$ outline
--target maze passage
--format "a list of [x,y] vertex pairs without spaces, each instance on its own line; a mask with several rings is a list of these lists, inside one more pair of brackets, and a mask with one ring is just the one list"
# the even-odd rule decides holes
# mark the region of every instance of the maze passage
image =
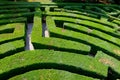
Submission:
[[[0,5],[0,80],[39,80],[51,80],[49,79],[56,80],[113,80],[120,79],[120,71],[119,67],[120,57],[120,8],[118,5],[109,4],[105,5],[106,4],[78,3],[50,3],[28,2],[2,2]],[[30,49],[26,49],[26,45],[27,45]],[[30,46],[33,45],[34,51]],[[30,27],[29,24],[33,24]],[[32,31],[29,30],[32,29]]]

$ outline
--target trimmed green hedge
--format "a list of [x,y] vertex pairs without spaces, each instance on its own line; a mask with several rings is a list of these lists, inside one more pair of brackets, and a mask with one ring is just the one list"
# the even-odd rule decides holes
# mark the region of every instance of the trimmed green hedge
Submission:
[[9,5],[39,5],[41,3],[37,2],[15,2],[9,1],[5,2],[1,1],[0,6]]
[[25,33],[25,27],[26,27],[24,23],[15,23],[11,24],[7,24],[2,26],[0,26],[0,29],[5,30],[3,29],[14,28],[14,31],[10,33],[7,33],[5,34],[6,33],[0,34],[0,58],[4,58],[5,57],[13,54],[19,52],[24,51],[25,44],[23,43],[25,43],[24,39]]
[[69,40],[62,39],[50,37],[51,38],[42,38],[38,41],[34,42],[33,44],[36,50],[37,49],[46,49],[58,51],[62,51],[67,52],[81,54],[88,55],[91,48],[90,46],[77,42]]
[[27,20],[27,19],[23,17],[18,17],[20,18],[16,18],[4,19],[0,20],[0,25],[9,24],[9,23],[13,23],[26,22]]
[[2,14],[0,15],[0,19],[13,18],[22,17],[26,17],[31,16],[36,12],[25,12],[27,13],[23,12],[21,13],[9,14]]
[[41,8],[35,8],[35,12],[36,12],[34,15],[33,25],[31,37],[32,37],[31,40],[32,38],[32,43],[35,42],[39,41],[40,43],[40,37],[42,37],[42,13],[40,9]]
[[[120,48],[118,46],[114,45],[113,44],[106,41],[100,39],[96,37],[91,36],[87,34],[81,32],[77,32],[72,30],[67,30],[66,28],[64,33],[62,32],[62,28],[57,27],[49,25],[51,24],[52,23],[48,21],[49,23],[50,24],[46,23],[49,24],[47,25],[50,32],[51,32],[50,35],[53,34],[55,34],[52,36],[59,38],[59,37],[64,39],[68,39],[67,38],[73,41],[74,40],[77,42],[83,42],[88,45],[95,46],[97,48],[99,49],[97,50],[101,49],[106,52],[108,52],[106,53],[117,58],[118,59],[120,59],[119,57],[120,55],[119,53],[114,51],[115,50],[120,50]],[[48,16],[51,20],[52,22],[52,18]],[[58,19],[60,19],[59,17]]]
[[[119,68],[120,64],[120,61],[112,57],[101,51],[98,51],[96,56],[95,57],[98,61],[110,67],[111,73],[108,73],[111,75],[111,79],[117,78],[115,79],[120,78],[120,66]],[[117,52],[117,51],[120,52],[118,50],[114,50]]]
[[12,13],[16,13],[25,12],[29,12],[30,10],[26,8],[22,9],[14,9],[6,10],[8,9],[4,10],[6,9],[0,10],[1,15],[3,13],[10,13],[8,14]]
[[0,7],[0,9],[11,9],[24,8],[31,8],[40,7],[40,5],[34,5],[28,4],[25,4],[21,5],[11,5],[13,6],[9,5],[4,5]]
[[45,4],[46,3],[40,5],[48,6],[52,5],[63,6],[63,7],[67,5],[68,6],[72,6],[70,5],[75,6],[94,6],[97,7],[95,6],[102,7],[111,7],[120,8],[118,5],[111,4],[107,5],[103,4],[98,4],[86,3],[56,3],[58,4],[54,3],[47,3]]
[[98,61],[91,57],[78,54],[72,54],[64,52],[60,52],[51,50],[36,50],[34,51],[27,51],[16,54],[12,56],[10,56],[0,60],[0,65],[1,63],[0,70],[0,79],[4,79],[12,77],[18,74],[19,74],[32,70],[41,69],[45,68],[43,69],[49,69],[53,68],[55,69],[66,70],[72,72],[78,73],[80,74],[89,76],[102,79],[106,77],[107,77],[107,73],[108,67],[103,65],[103,64],[98,62]]
[[89,17],[98,18],[98,15],[90,13],[82,12],[83,11],[72,10],[60,8],[54,8],[54,12],[64,12],[73,13],[81,15],[84,15]]
[[73,32],[75,30],[78,32],[82,32],[88,34],[92,36],[97,37],[104,40],[114,44],[120,46],[120,42],[119,44],[120,39],[116,37],[111,36],[108,34],[106,34],[98,30],[93,29],[93,30],[85,26],[77,25],[79,24],[69,23],[64,23],[64,26],[66,26],[65,29],[67,26],[68,30],[70,27],[71,31],[73,28]]
[[[109,14],[110,12],[109,12],[103,9],[106,8],[104,9],[108,8],[106,9],[111,8],[111,7],[106,6],[108,7],[103,6],[99,7],[101,6],[64,6],[65,9],[72,10],[76,10],[88,13],[89,15],[89,13],[100,16],[101,18],[102,16],[107,18],[108,21],[110,19],[120,21],[120,19]],[[114,13],[115,11],[114,9],[114,11],[111,9],[110,11],[112,12],[113,11]],[[117,10],[116,14],[118,12]],[[115,8],[114,6],[113,8]],[[112,11],[111,11],[111,10],[112,10]]]
[[[51,49],[58,50],[62,51],[60,50],[64,51],[68,51],[71,52],[69,51],[74,52],[71,50],[75,50],[73,51],[81,54],[81,52],[79,51],[88,52],[84,54],[88,54],[90,50],[90,46],[86,45],[82,43],[77,42],[69,40],[59,38],[55,38],[50,35],[50,38],[47,38],[41,37],[40,41],[37,41],[37,43],[47,46],[44,48]],[[50,27],[51,25],[54,29],[55,25],[52,19],[50,18],[52,17],[47,17],[46,19],[46,23],[49,30]],[[64,33],[64,29],[63,28],[62,33]],[[38,49],[40,47],[41,48],[43,47],[37,46]]]
[[[70,18],[66,17],[58,17],[54,16],[56,17],[53,16],[54,21],[55,20],[68,22],[72,23],[76,23],[77,24],[86,26],[92,29],[95,29],[103,32],[116,37],[117,35],[117,37],[120,36],[120,35],[115,32],[120,28],[117,26],[118,27],[114,26],[114,28],[112,28],[109,26],[104,25],[99,23],[96,23],[91,21],[79,19]],[[62,13],[61,12],[61,14],[62,14]]]
[[[86,44],[79,43],[72,41],[62,39],[56,38],[51,38],[53,37],[47,38],[42,37],[42,30],[41,19],[41,15],[39,14],[38,16],[37,13],[34,17],[34,22],[32,34],[32,42],[34,45],[35,49],[52,49],[62,51],[66,51],[71,52],[69,51],[73,52],[76,51],[74,52],[79,53],[86,52],[82,54],[88,54],[90,50],[90,46],[84,45]],[[50,22],[51,22],[51,21],[49,18]],[[53,24],[52,26],[54,26]],[[48,19],[47,20],[48,22]]]
[[43,69],[41,70],[36,70],[25,73],[14,77],[9,79],[10,80],[21,80],[25,79],[30,80],[99,80],[94,78],[93,78],[81,75],[80,75],[66,71],[61,70],[49,69]]
[[[106,27],[118,28],[118,25],[114,23],[111,23],[111,22],[107,22],[108,21],[105,22],[98,19],[92,18],[92,17],[89,17],[84,15],[78,15],[78,14],[68,13],[68,12],[48,12],[44,14],[48,15],[48,16],[60,16],[60,17],[63,16],[67,18],[67,17],[77,18],[78,19],[86,20],[90,22],[92,22],[95,23],[99,25],[98,27],[100,28],[102,28],[102,27],[99,27],[101,25]],[[105,28],[104,30],[106,30]],[[97,26],[96,26],[97,27]]]
[[[25,75],[29,79],[33,80],[33,73],[38,80],[40,74],[43,79],[52,79],[57,80],[55,79],[71,80],[75,79],[82,80],[86,79],[87,80],[93,80],[96,78],[103,79],[107,79],[111,74],[112,79],[120,78],[119,62],[120,58],[120,50],[119,45],[120,47],[119,38],[120,37],[119,30],[120,20],[118,15],[120,11],[119,12],[120,7],[117,5],[91,4],[81,3],[78,4],[74,3],[50,3],[42,4],[38,2],[33,3],[25,2],[1,2],[0,5],[0,26],[0,66],[0,79],[5,80],[10,78],[14,80],[20,78],[18,79],[23,79]],[[31,40],[33,44],[35,49],[40,49],[33,51],[24,51],[25,42],[26,30],[27,23],[34,15],[33,22],[33,27],[31,36],[33,40]],[[43,30],[42,21],[46,16],[46,23],[51,37],[43,37]],[[97,52],[99,50],[104,52],[98,52],[94,59],[92,55],[91,55],[93,51]],[[111,60],[111,64],[104,62],[103,58]],[[36,69],[46,69],[44,70],[38,70]],[[50,74],[50,77],[45,77]],[[74,10],[67,10],[72,8]],[[111,70],[112,74],[109,73]],[[57,69],[59,70],[52,70]],[[102,14],[105,13],[105,15]]]

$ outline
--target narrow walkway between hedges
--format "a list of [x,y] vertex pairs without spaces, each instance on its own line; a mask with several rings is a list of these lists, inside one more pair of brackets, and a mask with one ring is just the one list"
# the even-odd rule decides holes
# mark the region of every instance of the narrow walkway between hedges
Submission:
[[31,35],[33,24],[34,23],[28,23],[27,30],[26,39],[26,43],[25,50],[34,50],[34,48],[31,42]]
[[[27,30],[26,43],[25,50],[34,50],[34,46],[33,45],[31,42],[31,36],[33,25],[33,23],[28,23]],[[45,22],[44,24],[43,22],[42,27],[42,36],[45,37],[49,37],[49,33]]]

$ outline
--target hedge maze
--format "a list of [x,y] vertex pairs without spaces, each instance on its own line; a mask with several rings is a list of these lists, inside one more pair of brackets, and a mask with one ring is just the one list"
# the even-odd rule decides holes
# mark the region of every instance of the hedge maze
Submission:
[[[106,5],[102,4],[72,3],[49,3],[43,4],[35,2],[1,2],[0,5],[0,80],[113,80],[120,79],[120,21],[120,7],[117,5],[110,5],[112,4]],[[33,44],[34,50],[26,50],[25,46],[30,45],[29,43]],[[29,28],[30,28],[29,23],[32,23],[32,32],[28,32]]]

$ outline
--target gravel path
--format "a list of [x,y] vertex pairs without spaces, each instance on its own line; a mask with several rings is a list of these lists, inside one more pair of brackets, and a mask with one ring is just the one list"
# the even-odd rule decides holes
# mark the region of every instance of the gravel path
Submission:
[[[31,42],[31,35],[33,24],[34,23],[28,23],[27,30],[27,35],[25,41],[26,39],[26,43],[25,50],[34,50],[34,47]],[[42,36],[45,37],[49,37],[49,33],[47,28],[46,23],[43,23],[42,28]]]
[[45,37],[49,37],[49,33],[47,28],[46,23],[43,23],[42,28],[42,36]]
[[25,50],[34,50],[34,48],[31,42],[31,35],[33,24],[34,23],[29,23],[27,27],[27,31],[26,42]]

